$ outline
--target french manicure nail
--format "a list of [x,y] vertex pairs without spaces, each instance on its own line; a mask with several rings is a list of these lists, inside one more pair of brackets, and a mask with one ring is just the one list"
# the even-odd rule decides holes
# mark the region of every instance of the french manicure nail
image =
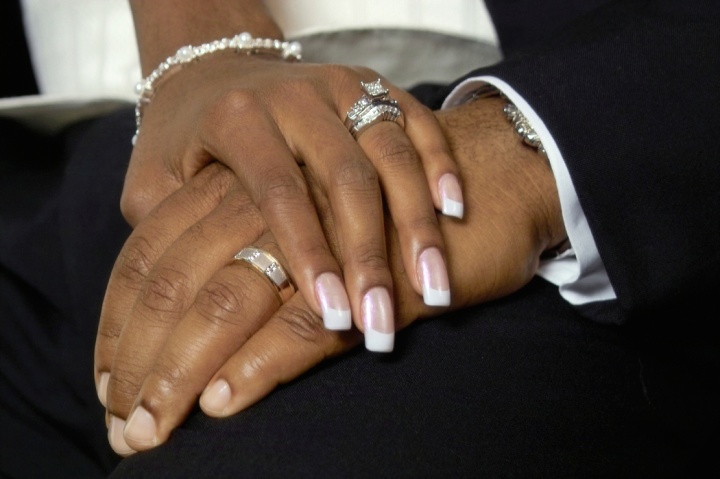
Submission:
[[420,282],[422,286],[424,303],[429,306],[448,306],[450,303],[450,296],[449,281],[446,267],[442,256],[438,248],[432,247],[424,250],[421,254],[418,260],[418,271]]
[[219,379],[205,389],[200,398],[200,405],[204,411],[218,415],[224,415],[226,409],[231,399],[231,392],[229,384],[224,379]]
[[393,350],[394,344],[394,318],[391,300],[387,289],[380,287],[376,287],[369,290],[365,295],[362,301],[362,317],[365,331],[364,332],[366,350],[378,352],[389,352]]
[[97,393],[99,400],[104,407],[107,407],[107,390],[109,382],[110,374],[107,372],[103,372],[99,374],[99,379],[97,387]]
[[316,281],[316,291],[323,315],[323,321],[326,328],[330,330],[346,330],[351,328],[352,322],[349,301],[347,294],[339,277],[332,273],[327,272],[320,275]]
[[128,456],[136,452],[125,442],[124,433],[125,421],[115,416],[111,416],[108,431],[108,440],[113,450],[120,456]]
[[457,177],[451,173],[446,173],[439,179],[439,189],[442,205],[442,213],[447,216],[462,218],[464,213],[464,207],[462,191]]
[[157,430],[155,421],[152,415],[145,409],[141,405],[133,411],[126,424],[124,430],[124,434],[126,438],[130,439],[134,442],[142,445],[153,446],[157,445]]

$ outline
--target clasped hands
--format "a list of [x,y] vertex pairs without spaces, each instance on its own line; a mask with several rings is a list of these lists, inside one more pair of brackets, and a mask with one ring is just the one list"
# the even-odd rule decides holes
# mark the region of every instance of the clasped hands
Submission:
[[[289,65],[263,59],[222,57],[186,71],[166,83],[150,104],[129,168],[122,203],[124,215],[134,227],[113,269],[103,306],[96,346],[95,377],[99,397],[108,410],[109,442],[121,456],[162,444],[198,402],[206,414],[218,417],[234,414],[264,397],[278,385],[296,378],[323,360],[358,345],[369,327],[393,332],[418,319],[448,311],[448,307],[428,306],[423,300],[424,287],[437,286],[447,274],[454,308],[502,297],[522,287],[535,273],[541,252],[565,238],[554,179],[547,163],[520,142],[502,116],[500,100],[487,99],[433,114],[400,89],[390,87],[405,116],[405,131],[392,122],[377,123],[355,141],[343,125],[345,111],[359,97],[359,80],[372,81],[379,75],[366,69],[322,65]],[[282,306],[260,274],[231,257],[250,243],[269,251],[289,270],[300,290]],[[449,195],[456,197],[461,174],[464,179],[465,220],[435,215]],[[334,331],[325,327],[329,305],[350,308],[356,329]],[[336,303],[330,304],[318,291],[330,284]],[[433,266],[421,257],[430,250]]]

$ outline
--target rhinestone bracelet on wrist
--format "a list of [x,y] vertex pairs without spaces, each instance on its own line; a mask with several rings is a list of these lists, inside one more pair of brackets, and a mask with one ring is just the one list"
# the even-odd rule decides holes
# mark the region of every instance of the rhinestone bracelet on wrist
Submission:
[[503,99],[507,102],[503,108],[504,113],[509,122],[513,124],[515,130],[520,136],[525,144],[535,149],[547,157],[547,153],[541,141],[539,136],[528,120],[522,113],[502,92],[492,85],[487,84],[470,93],[465,101],[473,101],[477,99],[493,97],[499,97]]
[[[463,99],[463,102],[468,102],[483,98],[500,97],[507,102],[503,108],[504,113],[509,122],[513,124],[515,130],[520,136],[525,144],[536,149],[547,158],[547,153],[538,135],[527,119],[517,107],[511,102],[507,98],[501,91],[492,85],[487,84],[470,93]],[[556,259],[573,246],[567,236],[564,240],[542,252],[540,256],[540,260],[545,260]]]
[[197,46],[183,46],[173,55],[169,57],[144,79],[137,83],[135,90],[138,95],[135,111],[136,123],[136,131],[132,139],[132,144],[135,144],[140,131],[143,107],[149,104],[160,79],[168,76],[171,72],[180,67],[211,53],[227,50],[245,53],[249,55],[260,54],[270,54],[288,61],[301,61],[302,48],[300,42],[291,42],[272,39],[254,38],[249,32],[243,32],[231,38],[225,38]]

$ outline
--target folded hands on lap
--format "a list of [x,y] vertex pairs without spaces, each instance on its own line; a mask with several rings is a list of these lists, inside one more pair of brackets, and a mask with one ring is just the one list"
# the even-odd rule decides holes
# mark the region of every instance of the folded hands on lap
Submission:
[[[355,142],[338,119],[352,102],[356,79],[343,75],[342,86],[324,84],[321,89],[300,70],[296,71],[304,80],[288,91],[281,81],[274,91],[286,91],[282,98],[306,99],[286,108],[295,121],[286,125],[278,119],[282,101],[251,92],[218,93],[216,105],[230,101],[215,118],[224,134],[206,133],[177,118],[152,117],[150,109],[143,124],[149,133],[163,130],[152,123],[166,121],[176,152],[161,152],[153,147],[151,133],[139,140],[128,177],[136,194],[173,168],[156,167],[155,174],[134,176],[138,166],[158,155],[182,168],[190,162],[180,153],[194,150],[197,163],[189,171],[175,170],[178,175],[162,201],[123,199],[124,209],[135,228],[117,260],[107,290],[96,345],[95,377],[99,396],[107,408],[110,443],[122,455],[163,444],[199,400],[205,414],[220,417],[236,413],[267,395],[279,384],[294,379],[328,357],[342,353],[362,341],[362,295],[380,286],[391,297],[393,329],[400,329],[419,318],[507,295],[524,285],[535,273],[541,252],[565,239],[553,176],[547,163],[533,150],[523,145],[503,118],[499,99],[487,99],[433,114],[421,109],[414,115],[404,92],[392,89],[405,114],[406,134],[392,121],[374,125]],[[321,308],[313,289],[318,276],[328,271],[345,280],[356,329],[335,332],[324,327]],[[288,268],[300,290],[283,305],[258,271],[232,257],[243,247],[252,244],[269,252]],[[427,248],[436,248],[447,262],[453,304],[441,308],[425,305],[417,260]],[[464,179],[465,219],[436,216],[433,206],[441,207],[440,178],[449,172]],[[302,117],[319,112],[322,95],[326,111],[318,124]],[[197,113],[204,107],[189,101],[183,112]],[[210,161],[217,156],[235,160]]]
[[[404,264],[415,290],[431,303],[436,299],[428,285],[446,283],[445,245],[437,223],[436,208],[462,216],[461,212],[447,205],[462,204],[459,173],[433,113],[404,91],[381,79],[403,113],[404,128],[392,121],[383,121],[364,129],[356,142],[344,122],[346,113],[363,94],[360,82],[373,82],[381,76],[367,68],[283,62],[276,59],[222,51],[201,60],[203,68],[186,67],[161,84],[144,110],[142,126],[130,161],[121,203],[123,213],[131,224],[138,224],[157,204],[212,162],[221,162],[233,171],[260,212],[286,258],[284,264],[313,311],[325,317],[327,327],[349,329],[351,315],[357,327],[364,331],[369,321],[362,314],[362,301],[393,296],[391,275],[387,263],[383,222],[385,205],[398,230]],[[328,197],[333,216],[338,244],[335,254],[330,250],[301,168],[305,168]],[[435,260],[431,278],[422,277],[428,256]],[[345,311],[346,322],[337,317],[337,311]],[[445,289],[442,305],[450,293]],[[327,308],[331,298],[334,308]]]

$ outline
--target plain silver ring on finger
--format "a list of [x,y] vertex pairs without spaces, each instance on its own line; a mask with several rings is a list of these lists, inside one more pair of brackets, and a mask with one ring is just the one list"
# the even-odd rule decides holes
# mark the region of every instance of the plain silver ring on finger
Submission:
[[234,256],[235,260],[243,261],[250,265],[254,270],[262,274],[262,276],[268,280],[281,304],[284,304],[295,292],[295,288],[289,276],[278,260],[268,252],[260,248],[254,246],[250,246],[244,248]]

